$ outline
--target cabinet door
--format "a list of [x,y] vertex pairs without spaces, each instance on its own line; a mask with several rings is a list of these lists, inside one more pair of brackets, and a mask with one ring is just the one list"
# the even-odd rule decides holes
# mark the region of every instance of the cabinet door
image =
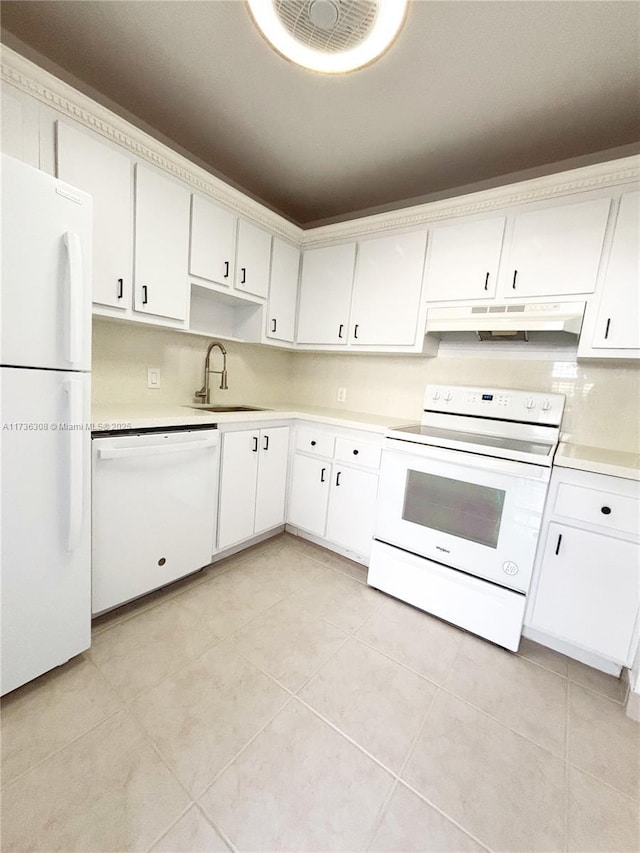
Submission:
[[114,307],[131,308],[132,267],[133,263],[133,223],[132,162],[128,157],[68,125],[57,121],[57,177],[91,194],[93,198],[93,259],[92,296],[93,302]]
[[630,665],[630,645],[639,604],[640,574],[637,544],[553,523],[549,527],[547,542],[540,571],[539,581],[532,618],[532,626],[626,665]]
[[368,556],[372,546],[378,479],[378,474],[336,465],[334,465],[327,524],[326,538],[363,556]]
[[425,294],[428,302],[443,301],[489,299],[495,295],[498,270],[505,228],[505,217],[437,227],[430,232],[428,258],[425,279]]
[[413,345],[416,341],[418,318],[422,288],[426,242],[426,231],[422,231],[359,242],[351,316],[350,343],[357,345]]
[[271,256],[271,246],[272,238],[269,233],[247,221],[241,219],[238,224],[237,257],[236,266],[235,285],[238,290],[266,298],[268,294]]
[[516,216],[506,272],[505,293],[506,297],[555,296],[594,292],[611,202],[610,198],[595,200],[523,213]]
[[311,249],[304,252],[303,257],[300,290],[297,339],[298,343],[328,344],[345,344],[347,340],[347,329],[353,281],[356,247],[354,242],[342,245]]
[[639,290],[640,248],[639,244],[640,226],[640,193],[634,192],[622,196],[616,224],[611,252],[603,284],[603,295],[600,305],[593,344],[594,348],[621,348],[640,349],[640,321]]
[[259,454],[259,430],[245,430],[225,433],[222,438],[222,448],[220,482],[218,536],[218,548],[222,550],[253,535]]
[[144,166],[136,163],[135,224],[135,250],[134,261],[135,289],[134,306],[136,311],[182,320],[186,319],[188,289],[189,219],[190,195],[187,189]]
[[266,332],[266,336],[272,339],[290,342],[294,341],[298,280],[299,276],[300,254],[299,250],[278,238],[274,238],[271,270]]
[[191,196],[191,221],[190,244],[189,273],[221,285],[231,286],[233,279],[233,266],[236,223],[235,217],[228,211],[211,202],[196,195]]
[[259,461],[254,530],[256,534],[284,523],[287,476],[287,466],[289,442],[289,427],[279,427],[260,431]]
[[287,519],[290,524],[320,536],[324,536],[325,530],[331,473],[332,465],[328,462],[297,454],[294,458]]

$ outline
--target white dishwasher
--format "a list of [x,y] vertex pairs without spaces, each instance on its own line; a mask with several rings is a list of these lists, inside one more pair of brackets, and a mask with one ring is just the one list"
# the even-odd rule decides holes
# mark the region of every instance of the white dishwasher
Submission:
[[95,616],[197,570],[210,563],[215,550],[220,434],[208,424],[206,428],[153,429],[94,435],[92,446],[92,611]]

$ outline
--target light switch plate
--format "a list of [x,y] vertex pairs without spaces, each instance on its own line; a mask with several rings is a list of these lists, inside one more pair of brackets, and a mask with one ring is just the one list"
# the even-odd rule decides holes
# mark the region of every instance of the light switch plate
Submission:
[[160,388],[160,368],[147,368],[147,388],[152,389]]

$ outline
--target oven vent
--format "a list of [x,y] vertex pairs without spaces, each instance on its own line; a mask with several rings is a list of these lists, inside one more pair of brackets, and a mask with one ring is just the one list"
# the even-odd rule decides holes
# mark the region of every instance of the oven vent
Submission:
[[581,330],[585,307],[585,302],[571,302],[569,303],[530,303],[514,305],[468,306],[438,307],[429,308],[427,313],[426,332],[437,337],[442,337],[449,333],[472,332],[480,340],[502,341],[529,340],[529,332],[558,332],[578,336]]

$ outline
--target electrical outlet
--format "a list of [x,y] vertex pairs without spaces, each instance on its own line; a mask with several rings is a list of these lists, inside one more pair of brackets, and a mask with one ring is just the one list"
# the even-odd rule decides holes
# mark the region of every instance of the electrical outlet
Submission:
[[344,402],[346,401],[347,389],[343,387],[339,387],[337,393],[337,401],[340,402]]
[[160,388],[160,368],[147,368],[147,387],[150,389],[155,389]]

